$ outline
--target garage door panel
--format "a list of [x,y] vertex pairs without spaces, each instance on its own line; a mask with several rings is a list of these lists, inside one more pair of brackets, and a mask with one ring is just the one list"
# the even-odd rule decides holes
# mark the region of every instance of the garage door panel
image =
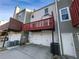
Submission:
[[9,41],[20,40],[21,38],[21,34],[19,33],[15,34],[17,33],[10,33],[9,36]]
[[52,31],[46,31],[42,33],[43,40],[45,41],[44,44],[44,45],[49,46],[50,46],[50,44],[52,41]]
[[50,44],[52,41],[52,31],[43,31],[41,32],[32,32],[30,38],[29,39],[31,43],[44,45],[46,46],[50,46]]

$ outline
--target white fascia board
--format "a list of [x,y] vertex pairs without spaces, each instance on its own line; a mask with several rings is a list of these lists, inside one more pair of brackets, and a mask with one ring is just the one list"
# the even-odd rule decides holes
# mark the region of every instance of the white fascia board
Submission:
[[33,10],[26,8],[26,12],[33,12]]

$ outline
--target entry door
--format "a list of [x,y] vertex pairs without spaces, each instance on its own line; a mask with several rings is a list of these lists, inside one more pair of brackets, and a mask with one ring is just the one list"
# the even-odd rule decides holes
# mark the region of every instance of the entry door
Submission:
[[76,57],[76,53],[74,43],[73,37],[72,33],[62,33],[62,40],[64,53],[66,55]]

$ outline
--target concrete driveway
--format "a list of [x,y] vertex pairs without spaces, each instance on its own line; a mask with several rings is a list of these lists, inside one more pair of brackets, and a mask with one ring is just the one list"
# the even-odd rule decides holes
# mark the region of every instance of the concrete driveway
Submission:
[[21,46],[20,48],[20,46],[6,51],[2,52],[0,52],[0,59],[52,59],[52,56],[50,52],[50,48],[49,47],[45,47],[45,46],[30,44],[32,45]]

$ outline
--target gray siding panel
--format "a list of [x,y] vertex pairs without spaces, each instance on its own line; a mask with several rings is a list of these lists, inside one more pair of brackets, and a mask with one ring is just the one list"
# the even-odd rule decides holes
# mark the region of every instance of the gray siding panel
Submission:
[[[73,27],[71,21],[70,19],[70,21],[62,22],[60,21],[60,23],[61,33],[74,33],[73,35],[75,46],[77,48],[79,48],[79,44],[77,36],[75,36],[75,35],[75,31],[76,33],[79,32],[79,29],[75,28],[77,29],[73,29]],[[60,0],[58,3],[58,9],[60,9],[66,7],[70,7],[70,6],[72,2],[72,0]],[[77,53],[77,56],[79,56],[79,52],[78,52],[76,48]],[[67,58],[67,59],[70,58],[68,59],[73,59],[68,56],[67,57]],[[59,21],[60,19],[60,18],[59,16]],[[79,57],[77,58],[78,59],[79,59]],[[60,15],[60,14],[59,13],[59,15]],[[75,59],[75,58],[74,57],[74,59]]]

